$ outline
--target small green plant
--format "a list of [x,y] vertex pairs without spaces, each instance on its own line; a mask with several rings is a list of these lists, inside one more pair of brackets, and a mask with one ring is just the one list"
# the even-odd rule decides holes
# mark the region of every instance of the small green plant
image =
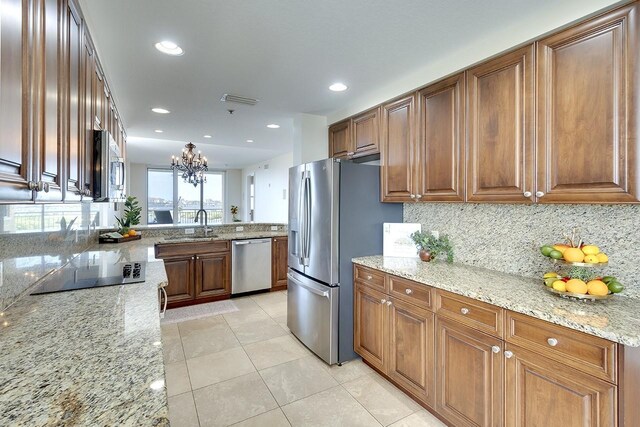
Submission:
[[583,282],[588,282],[596,277],[593,272],[588,269],[584,267],[574,266],[568,271],[567,276],[573,279],[579,279],[585,281]]
[[237,218],[238,212],[239,214],[239,210],[238,206],[234,205],[231,205],[230,210],[230,211],[232,215],[232,220],[235,222],[240,222],[240,219]]
[[116,215],[116,220],[119,226],[118,232],[123,235],[129,232],[132,226],[134,226],[140,223],[140,219],[142,208],[139,204],[135,196],[128,196],[125,202],[124,216],[119,219]]
[[429,253],[434,258],[441,254],[446,254],[448,263],[452,263],[454,258],[453,247],[447,235],[442,235],[438,237],[433,236],[430,232],[426,232],[417,231],[412,233],[410,237],[414,242],[418,250],[423,250]]

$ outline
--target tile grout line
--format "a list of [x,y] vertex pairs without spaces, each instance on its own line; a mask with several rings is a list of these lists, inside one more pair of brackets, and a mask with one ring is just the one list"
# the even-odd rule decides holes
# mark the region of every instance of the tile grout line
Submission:
[[193,393],[193,387],[191,381],[190,375],[189,366],[187,362],[186,354],[184,351],[184,346],[182,340],[182,334],[180,331],[179,324],[183,322],[179,322],[178,325],[178,331],[180,339],[182,350],[183,348],[183,354],[185,358],[184,362],[187,370],[187,375],[191,392],[192,399],[194,404],[194,407],[196,412],[196,416],[198,421],[198,425],[201,426],[200,413],[199,415],[198,407],[195,401],[195,396]]

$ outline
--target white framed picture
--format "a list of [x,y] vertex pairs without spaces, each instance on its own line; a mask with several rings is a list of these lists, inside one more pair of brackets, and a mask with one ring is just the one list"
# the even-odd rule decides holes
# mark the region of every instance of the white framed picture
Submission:
[[421,224],[417,223],[383,223],[383,256],[394,257],[406,257],[413,258],[418,257],[417,250],[415,244],[411,238],[411,234],[417,231],[421,231]]

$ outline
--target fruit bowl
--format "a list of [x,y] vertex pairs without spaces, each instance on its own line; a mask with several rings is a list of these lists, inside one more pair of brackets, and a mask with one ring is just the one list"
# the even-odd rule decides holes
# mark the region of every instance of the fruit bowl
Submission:
[[550,287],[544,286],[547,291],[563,298],[577,300],[585,302],[590,302],[594,301],[611,299],[613,296],[613,292],[606,295],[599,295],[581,294],[559,291]]
[[563,259],[553,259],[554,264],[560,264],[573,266],[590,268],[603,267],[608,266],[608,262],[596,263],[573,262],[570,262]]

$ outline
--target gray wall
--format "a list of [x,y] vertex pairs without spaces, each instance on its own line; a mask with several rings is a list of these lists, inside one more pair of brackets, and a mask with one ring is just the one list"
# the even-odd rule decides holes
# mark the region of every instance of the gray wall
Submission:
[[626,294],[640,297],[640,205],[543,205],[422,203],[418,204],[404,204],[404,222],[420,222],[424,230],[435,230],[449,235],[455,247],[455,261],[463,263],[531,277],[539,277],[545,272],[554,270],[554,264],[540,254],[539,245],[561,242],[574,226],[579,228],[585,242],[596,244],[609,255],[609,266],[598,270],[605,275],[616,275],[627,288]]

